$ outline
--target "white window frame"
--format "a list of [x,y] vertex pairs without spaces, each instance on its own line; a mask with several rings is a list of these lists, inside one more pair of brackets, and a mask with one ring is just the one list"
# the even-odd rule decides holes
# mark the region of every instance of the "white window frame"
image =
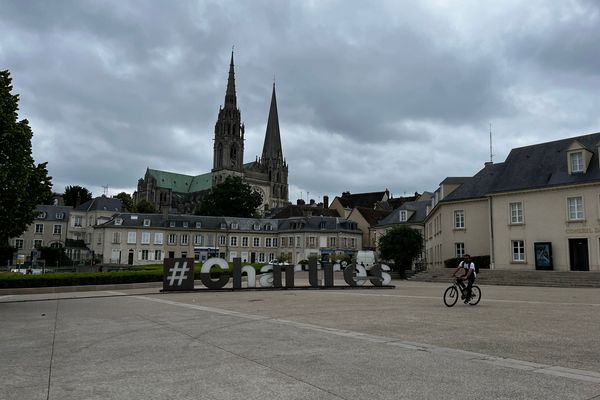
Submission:
[[174,221],[170,221],[169,223],[169,227],[174,228],[172,227],[176,227],[176,222]]
[[40,223],[36,223],[35,226],[35,233],[38,234],[43,234],[44,232],[44,224]]
[[146,227],[152,226],[151,225],[151,220],[149,219],[144,219],[143,222],[143,226]]
[[465,229],[466,224],[465,221],[465,211],[463,210],[455,210],[454,213],[454,228],[457,229]]
[[115,231],[114,233],[113,231],[113,236],[112,243],[116,244],[120,244],[121,242],[121,232],[117,231]]
[[33,242],[33,248],[39,248],[43,247],[43,240],[41,239],[34,239]]
[[[585,220],[585,206],[583,196],[572,196],[567,198],[567,217],[569,221],[581,221]],[[580,204],[578,204],[577,200],[580,200]]]
[[465,246],[463,242],[456,242],[455,245],[455,257],[458,258],[462,259],[464,257],[465,251]]
[[197,245],[201,246],[203,242],[203,235],[199,234],[198,234],[194,236],[194,244]]
[[270,247],[268,248],[272,247],[272,238],[267,237],[266,239],[265,237],[265,247]]
[[407,211],[405,210],[401,210],[399,216],[400,214],[400,222],[406,222],[407,220]]
[[62,233],[62,225],[58,224],[54,224],[53,227],[53,234],[57,235],[61,235]]
[[237,246],[238,241],[238,237],[236,236],[231,236],[230,239],[230,246]]
[[256,247],[260,247],[260,243],[261,239],[260,237],[254,237],[253,240],[253,246]]
[[141,239],[141,244],[150,244],[151,237],[151,233],[149,232],[142,232]]
[[511,202],[509,204],[510,224],[523,224],[524,221],[523,216],[523,203],[521,202]]
[[219,245],[223,246],[227,244],[227,237],[224,235],[219,235],[218,240]]
[[201,222],[196,222],[195,224],[195,228],[198,229],[200,229],[202,226]]
[[189,235],[187,234],[181,234],[180,237],[180,244],[183,245],[188,245],[189,243]]
[[162,245],[163,243],[163,238],[164,240],[163,233],[161,232],[155,232],[154,237],[154,244]]
[[570,163],[571,173],[579,173],[584,172],[584,159],[582,150],[577,152],[573,152],[569,154],[569,159]]
[[58,220],[60,220],[64,219],[64,213],[60,212],[55,214],[55,218]]
[[171,245],[176,245],[177,243],[177,234],[176,234],[173,233],[168,235],[168,244]]
[[[123,219],[121,218],[116,218],[115,221],[114,225],[118,226],[122,225]],[[75,222],[75,226],[78,226],[77,223],[78,222]],[[77,217],[78,218],[77,216],[75,221],[77,221]]]
[[162,261],[162,250],[155,250],[154,253],[154,259],[157,261]]
[[246,236],[245,236],[241,238],[241,246],[244,247],[248,247],[249,243],[249,238]]
[[24,239],[18,238],[17,240],[16,238],[14,244],[16,249],[23,249],[24,245]]
[[136,244],[137,240],[137,232],[133,231],[129,231],[128,233],[127,240],[127,244]]
[[512,240],[511,243],[511,254],[512,254],[511,258],[512,262],[515,262],[522,263],[526,261],[525,248],[525,244],[524,240]]

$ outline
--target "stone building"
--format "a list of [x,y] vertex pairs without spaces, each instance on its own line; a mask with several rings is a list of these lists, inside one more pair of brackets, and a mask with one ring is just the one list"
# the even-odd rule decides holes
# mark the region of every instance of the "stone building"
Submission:
[[145,175],[138,181],[137,190],[134,194],[134,201],[145,199],[154,204],[157,210],[164,210],[168,212],[193,213],[202,199],[212,187],[222,182],[229,176],[238,176],[262,195],[263,202],[261,208],[265,210],[284,206],[288,204],[288,165],[283,156],[280,133],[275,88],[274,83],[262,154],[255,161],[244,163],[244,137],[245,129],[237,103],[233,55],[232,51],[224,104],[219,110],[214,132],[213,167],[211,172],[193,176],[147,168]]

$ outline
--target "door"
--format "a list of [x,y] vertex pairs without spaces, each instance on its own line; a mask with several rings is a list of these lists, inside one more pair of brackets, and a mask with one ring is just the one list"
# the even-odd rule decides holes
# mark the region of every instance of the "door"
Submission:
[[133,265],[134,257],[134,252],[132,251],[130,251],[128,255],[128,265]]
[[250,255],[250,261],[251,263],[255,263],[256,261],[256,254],[255,252],[251,252]]
[[574,271],[589,271],[588,244],[587,239],[583,238],[577,239],[569,239],[570,270]]

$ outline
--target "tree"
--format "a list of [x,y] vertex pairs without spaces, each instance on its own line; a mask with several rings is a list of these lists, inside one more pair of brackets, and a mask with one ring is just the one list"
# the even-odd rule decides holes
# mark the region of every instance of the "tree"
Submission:
[[124,192],[122,192],[113,197],[121,200],[123,209],[126,211],[130,212],[134,212],[134,205],[132,197],[128,193]]
[[390,259],[394,261],[397,270],[399,271],[401,279],[406,279],[405,270],[406,268],[410,269],[413,261],[423,251],[423,239],[421,234],[418,230],[403,226],[398,226],[385,233],[379,240],[379,249],[381,256],[385,259]]
[[155,213],[156,211],[154,204],[149,201],[145,199],[141,199],[135,206],[135,212],[140,213]]
[[80,186],[77,185],[73,186],[66,186],[63,196],[64,202],[66,206],[76,207],[92,199],[92,193],[87,189]]
[[203,199],[201,204],[196,213],[200,215],[240,217],[250,217],[255,216],[257,209],[262,203],[262,198],[261,194],[254,190],[239,177],[233,177],[229,176],[221,183],[215,186],[207,196]]
[[51,180],[47,170],[47,163],[35,164],[32,154],[31,141],[33,134],[27,119],[17,121],[19,96],[11,94],[12,88],[9,70],[0,71],[0,248],[7,247],[9,238],[20,236],[33,221],[36,215],[35,205],[48,203],[52,201]]

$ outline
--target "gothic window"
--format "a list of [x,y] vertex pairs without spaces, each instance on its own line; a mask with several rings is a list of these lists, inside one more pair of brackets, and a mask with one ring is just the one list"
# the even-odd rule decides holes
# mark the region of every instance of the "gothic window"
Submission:
[[235,167],[236,165],[237,167],[237,147],[234,145],[233,144],[230,150],[230,154],[231,166]]
[[223,147],[221,143],[219,143],[217,147],[217,167],[222,167],[223,151]]

